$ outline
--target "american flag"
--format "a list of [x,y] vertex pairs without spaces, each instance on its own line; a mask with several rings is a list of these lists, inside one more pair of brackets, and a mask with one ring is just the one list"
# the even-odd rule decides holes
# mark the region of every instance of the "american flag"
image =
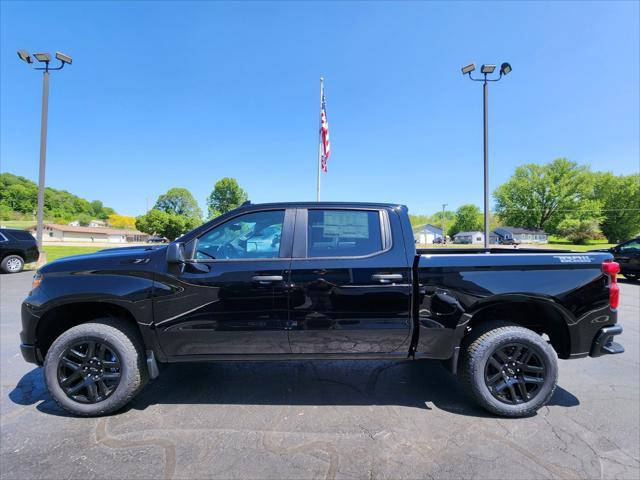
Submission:
[[320,118],[320,127],[321,145],[322,149],[321,154],[321,167],[322,171],[326,173],[328,170],[327,162],[330,155],[329,125],[327,119],[324,91],[323,90],[322,95]]

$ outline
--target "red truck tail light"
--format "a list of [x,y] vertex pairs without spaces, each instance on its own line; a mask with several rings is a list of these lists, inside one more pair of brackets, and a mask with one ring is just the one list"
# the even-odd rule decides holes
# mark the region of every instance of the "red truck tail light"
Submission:
[[609,275],[610,279],[609,289],[610,309],[617,309],[619,305],[619,286],[617,282],[617,275],[620,271],[620,267],[618,263],[613,261],[607,261],[602,264],[602,268],[603,272]]

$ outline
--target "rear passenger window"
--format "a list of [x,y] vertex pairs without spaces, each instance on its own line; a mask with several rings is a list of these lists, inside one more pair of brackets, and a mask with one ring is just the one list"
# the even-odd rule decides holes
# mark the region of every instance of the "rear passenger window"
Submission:
[[16,240],[24,241],[27,240],[34,240],[34,238],[29,232],[23,231],[13,231],[12,234]]
[[363,256],[383,250],[382,242],[379,211],[339,210],[321,210],[309,209],[308,214],[308,257],[334,257]]

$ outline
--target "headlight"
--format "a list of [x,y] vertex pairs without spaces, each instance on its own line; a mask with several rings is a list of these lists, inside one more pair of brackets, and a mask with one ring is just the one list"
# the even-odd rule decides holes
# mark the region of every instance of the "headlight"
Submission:
[[33,291],[39,287],[42,282],[43,278],[42,274],[36,271],[36,272],[33,278],[32,283],[31,290]]

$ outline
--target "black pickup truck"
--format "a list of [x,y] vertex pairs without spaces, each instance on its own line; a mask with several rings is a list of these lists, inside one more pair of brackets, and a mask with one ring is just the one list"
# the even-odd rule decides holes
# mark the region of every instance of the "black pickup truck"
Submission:
[[26,360],[44,366],[44,379],[55,401],[72,413],[85,416],[108,414],[124,406],[159,372],[159,363],[230,360],[333,359],[439,359],[464,382],[480,405],[496,414],[515,417],[533,414],[549,400],[557,383],[557,357],[564,359],[621,353],[624,349],[612,339],[623,331],[616,321],[619,292],[616,277],[618,267],[609,253],[500,249],[416,250],[406,206],[366,203],[286,203],[242,206],[207,223],[166,246],[120,248],[57,260],[42,267],[34,276],[32,291],[22,305],[22,354]]

